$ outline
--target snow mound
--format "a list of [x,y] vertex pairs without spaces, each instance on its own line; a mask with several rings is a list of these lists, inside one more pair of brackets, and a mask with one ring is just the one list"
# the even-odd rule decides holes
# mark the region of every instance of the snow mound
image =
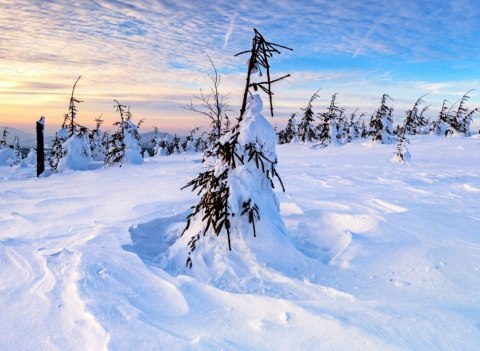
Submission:
[[9,147],[3,147],[1,148],[0,149],[0,166],[11,166],[14,162],[16,157],[15,153],[13,149]]
[[[195,220],[184,234],[168,250],[168,261],[164,267],[167,271],[177,274],[186,274],[191,275],[204,282],[208,282],[215,286],[231,291],[253,292],[258,281],[262,281],[274,271],[290,275],[307,270],[312,259],[305,256],[296,249],[280,215],[279,202],[272,189],[270,181],[259,168],[254,160],[250,160],[246,150],[248,145],[254,144],[257,150],[261,150],[264,156],[272,161],[276,160],[276,147],[277,139],[275,131],[261,113],[263,105],[260,96],[254,95],[249,98],[247,109],[239,126],[238,146],[237,153],[244,156],[244,162],[240,163],[229,173],[228,180],[230,187],[229,207],[234,216],[231,220],[231,239],[232,251],[229,251],[226,235],[215,236],[209,233],[203,237],[204,222],[200,219]],[[259,220],[255,222],[255,231],[242,212],[243,206],[249,198],[258,208]],[[190,254],[189,241],[196,236],[200,242]],[[193,268],[186,268],[186,261],[189,256],[193,263]],[[229,135],[223,137],[228,141]],[[240,286],[238,280],[243,282]]]
[[88,165],[93,161],[91,155],[91,150],[87,150],[85,142],[80,137],[73,135],[63,143],[63,148],[65,153],[58,163],[57,170],[61,172],[67,170],[88,170]]

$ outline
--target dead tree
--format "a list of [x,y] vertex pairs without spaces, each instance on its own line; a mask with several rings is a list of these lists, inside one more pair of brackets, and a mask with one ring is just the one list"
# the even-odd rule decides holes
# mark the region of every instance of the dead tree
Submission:
[[196,112],[210,119],[210,132],[207,138],[210,145],[212,145],[224,134],[229,130],[229,122],[227,112],[230,111],[228,103],[228,95],[224,95],[220,93],[221,76],[218,72],[211,58],[207,55],[213,69],[213,73],[209,74],[208,75],[212,83],[209,88],[209,92],[207,93],[200,89],[200,95],[193,95],[200,102],[200,106],[196,106],[191,101],[189,105],[182,107],[185,109]]
[[[270,74],[270,65],[268,59],[273,56],[274,53],[278,54],[282,53],[277,48],[281,48],[293,51],[293,49],[277,44],[267,42],[261,34],[254,28],[255,35],[253,39],[252,49],[241,52],[234,56],[238,56],[247,53],[251,54],[248,63],[248,68],[246,80],[246,84],[243,97],[239,120],[241,121],[246,108],[248,95],[251,87],[255,92],[259,88],[266,93],[269,97],[271,115],[273,118],[273,103],[272,99],[273,93],[271,90],[271,84],[290,76],[290,74],[288,74],[279,78],[272,80]],[[257,73],[261,76],[263,75],[262,68],[266,71],[267,80],[262,82],[252,82],[252,74]]]
[[68,130],[68,137],[69,137],[75,134],[76,128],[78,125],[75,121],[76,114],[77,112],[76,103],[79,103],[84,102],[75,98],[74,95],[75,89],[77,84],[81,77],[80,75],[74,84],[71,95],[69,105],[68,111],[69,111],[65,116],[65,123]]

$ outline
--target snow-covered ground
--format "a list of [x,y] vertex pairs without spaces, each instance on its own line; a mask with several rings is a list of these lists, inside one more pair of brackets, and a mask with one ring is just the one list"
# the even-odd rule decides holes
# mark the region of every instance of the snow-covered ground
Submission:
[[[197,200],[194,193],[180,189],[200,171],[201,155],[176,155],[147,160],[144,164],[79,172],[67,172],[37,179],[31,167],[18,168],[0,167],[0,350],[478,350],[480,346],[480,137],[469,138],[418,137],[408,146],[413,159],[409,165],[390,163],[396,146],[356,142],[344,146],[315,149],[302,145],[282,145],[278,147],[279,163],[278,170],[286,187],[286,193],[277,193],[283,218],[288,229],[291,257],[299,257],[297,265],[274,265],[277,260],[286,260],[275,250],[266,257],[248,257],[255,267],[251,274],[221,284],[214,280],[194,278],[187,269],[170,265],[164,257],[183,228],[186,216]],[[236,248],[240,254],[249,255],[248,248]],[[255,241],[261,244],[262,235],[260,231]]]

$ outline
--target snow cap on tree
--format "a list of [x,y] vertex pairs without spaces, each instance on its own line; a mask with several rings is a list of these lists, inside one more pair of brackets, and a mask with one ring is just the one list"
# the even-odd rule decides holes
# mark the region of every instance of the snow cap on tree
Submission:
[[[217,159],[211,170],[204,173],[205,177],[199,177],[200,181],[214,179],[213,183],[208,183],[209,188],[201,188],[200,193],[209,205],[220,189],[228,189],[226,201],[226,217],[221,217],[220,221],[224,220],[228,221],[228,225],[217,232],[218,224],[212,224],[206,231],[205,226],[208,217],[201,206],[198,213],[193,212],[188,225],[182,236],[169,250],[167,267],[177,270],[187,261],[187,266],[193,267],[190,273],[200,279],[215,283],[228,285],[235,282],[237,277],[251,277],[256,264],[251,257],[262,260],[271,267],[282,265],[299,265],[295,255],[286,254],[295,250],[288,238],[287,231],[280,214],[278,201],[273,189],[273,177],[277,176],[275,169],[276,159],[276,134],[274,129],[261,113],[263,104],[259,94],[248,97],[247,106],[242,119],[234,129],[221,138],[219,142],[228,145],[238,132],[238,139],[234,146],[235,152],[242,161],[238,161],[235,167],[230,167],[220,155]],[[229,237],[225,236],[227,226],[229,231]],[[230,239],[233,250],[229,251]],[[198,184],[194,179],[191,184]],[[217,262],[212,267],[211,262]],[[271,256],[274,251],[277,255]]]
[[88,141],[86,143],[85,137],[80,136],[76,135],[72,135],[62,144],[62,148],[64,153],[60,159],[57,166],[57,171],[64,171],[68,169],[73,170],[87,170],[89,164],[93,161]]

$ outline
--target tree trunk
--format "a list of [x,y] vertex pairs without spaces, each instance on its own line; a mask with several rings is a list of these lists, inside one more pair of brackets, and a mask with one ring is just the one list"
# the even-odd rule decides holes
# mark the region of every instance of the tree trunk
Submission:
[[44,145],[44,128],[43,119],[40,119],[42,120],[36,122],[36,126],[37,146],[37,177],[38,177],[44,172],[45,166]]

